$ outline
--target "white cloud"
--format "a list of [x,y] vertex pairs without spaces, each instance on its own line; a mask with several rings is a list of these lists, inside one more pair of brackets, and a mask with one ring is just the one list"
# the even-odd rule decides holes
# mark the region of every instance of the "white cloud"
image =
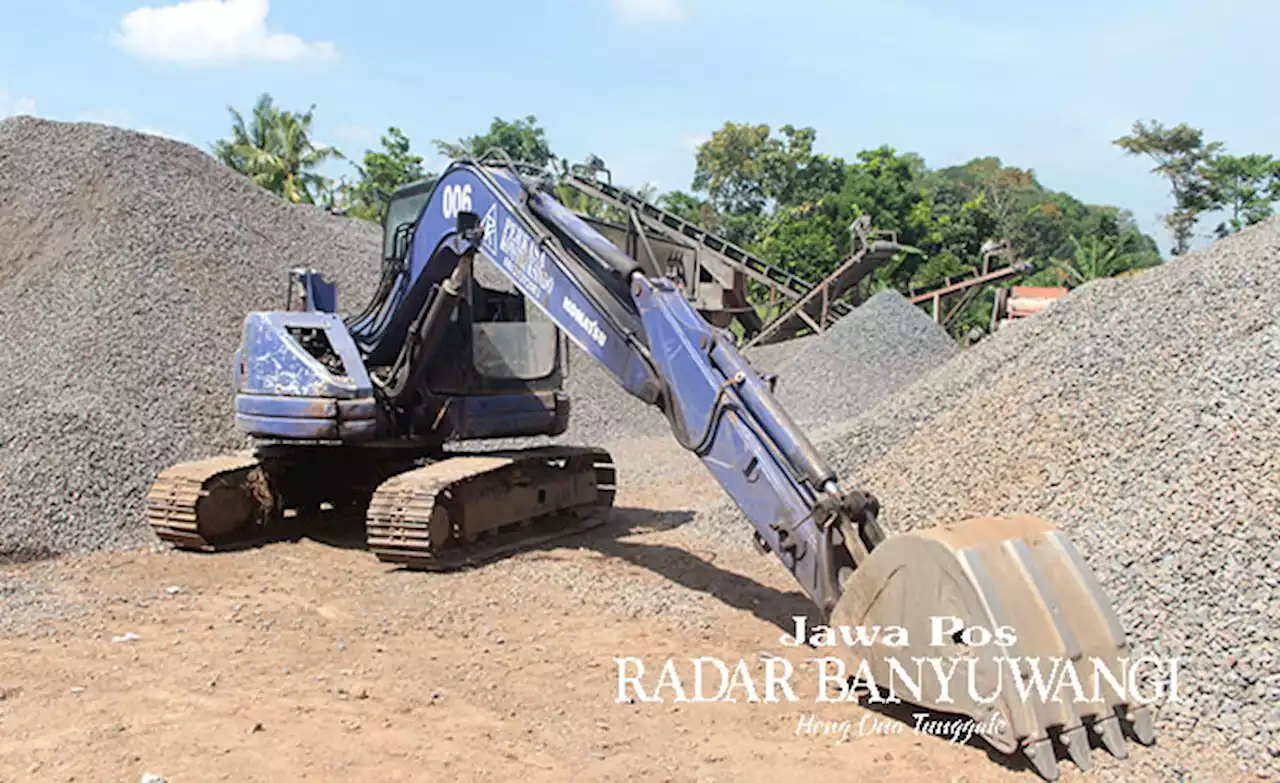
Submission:
[[35,113],[35,104],[34,100],[28,97],[18,96],[12,96],[4,90],[0,90],[0,118],[5,117],[19,115],[31,115]]
[[687,11],[683,5],[683,0],[611,0],[614,11],[626,22],[639,24],[683,21],[687,16]]
[[313,59],[331,59],[337,55],[334,45],[328,42],[307,42],[292,34],[273,32],[266,27],[270,0],[188,0],[174,5],[137,8],[126,15],[113,35],[114,44],[144,58],[193,64],[222,64],[247,60],[290,61]]

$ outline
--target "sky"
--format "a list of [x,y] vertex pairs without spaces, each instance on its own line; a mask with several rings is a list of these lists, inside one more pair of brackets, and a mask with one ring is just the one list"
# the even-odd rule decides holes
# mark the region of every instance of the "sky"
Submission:
[[1082,0],[1049,3],[1020,0],[790,0],[576,0],[457,2],[297,0],[190,0],[141,6],[138,0],[0,0],[0,115],[32,114],[58,120],[103,122],[173,137],[205,149],[229,131],[228,105],[246,110],[265,91],[284,109],[316,108],[315,138],[357,159],[392,125],[402,128],[434,169],[442,166],[430,142],[484,132],[492,118],[536,115],[557,155],[578,161],[594,153],[607,161],[617,184],[689,189],[696,146],[726,121],[814,127],[818,151],[851,159],[860,150],[884,145],[920,154],[934,168],[989,155],[1035,172],[1043,184],[1090,202],[1127,207],[1167,251],[1169,241],[1158,220],[1169,207],[1168,191],[1145,159],[1128,157],[1110,143],[1140,118],[1189,123],[1236,153],[1280,153],[1280,108],[1266,82],[1280,67],[1273,31],[1280,29],[1280,2],[1273,0]]

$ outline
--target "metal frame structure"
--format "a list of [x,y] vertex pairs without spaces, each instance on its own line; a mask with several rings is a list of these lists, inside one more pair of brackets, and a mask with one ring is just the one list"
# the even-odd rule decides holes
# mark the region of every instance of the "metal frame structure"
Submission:
[[[912,303],[918,305],[928,302],[932,303],[931,314],[935,322],[949,329],[957,316],[973,299],[982,287],[1006,278],[1031,271],[1034,266],[1029,262],[1018,262],[1008,239],[984,244],[981,266],[961,275],[945,277],[918,289],[911,289],[909,298]],[[943,317],[941,304],[944,298],[963,292],[963,296]],[[1006,265],[993,267],[992,262],[996,259],[1003,259]]]
[[[870,216],[864,214],[855,219],[850,227],[850,254],[841,265],[789,308],[773,319],[747,343],[747,347],[776,343],[793,337],[808,328],[814,333],[823,333],[841,315],[846,314],[846,305],[840,297],[857,286],[868,275],[903,249],[898,243],[895,231],[873,229]],[[836,305],[840,305],[841,312],[836,311]]]
[[[587,196],[601,201],[628,216],[626,225],[585,217],[594,227],[632,255],[649,274],[663,274],[682,282],[687,297],[708,321],[723,328],[734,318],[740,323],[749,346],[784,340],[806,330],[823,332],[836,320],[852,311],[852,305],[840,298],[899,250],[895,232],[872,229],[870,216],[860,216],[851,226],[851,253],[843,264],[817,284],[778,267],[736,245],[612,183],[611,174],[605,167],[576,165],[562,181]],[[781,308],[768,322],[760,317],[747,298],[748,281],[767,287],[769,310],[780,304]],[[661,261],[652,246],[657,243],[682,250],[687,256],[670,253]]]

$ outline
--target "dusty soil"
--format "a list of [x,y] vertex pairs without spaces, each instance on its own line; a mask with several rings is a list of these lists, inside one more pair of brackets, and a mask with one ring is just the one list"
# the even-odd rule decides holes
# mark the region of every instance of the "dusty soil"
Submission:
[[[0,643],[0,781],[135,781],[149,771],[170,781],[533,780],[775,781],[803,776],[807,781],[1038,781],[1030,771],[982,749],[916,733],[903,721],[850,704],[814,704],[808,677],[796,676],[797,703],[765,704],[617,703],[617,656],[639,656],[656,669],[667,656],[758,660],[761,653],[783,654],[800,666],[814,651],[787,650],[777,641],[790,616],[807,608],[780,565],[766,557],[711,555],[683,542],[678,526],[693,505],[718,496],[720,488],[702,475],[678,479],[662,490],[623,491],[606,527],[461,574],[409,573],[377,562],[341,524],[317,528],[313,536],[214,555],[151,551],[109,554],[5,568],[0,574],[0,595],[9,616]],[[797,735],[797,721],[810,713],[820,721],[851,721],[849,737]],[[1234,779],[1228,765],[1187,780]],[[672,610],[635,608],[655,601],[664,595]],[[1064,763],[1063,780],[1086,779]],[[683,598],[698,611],[675,611]]]

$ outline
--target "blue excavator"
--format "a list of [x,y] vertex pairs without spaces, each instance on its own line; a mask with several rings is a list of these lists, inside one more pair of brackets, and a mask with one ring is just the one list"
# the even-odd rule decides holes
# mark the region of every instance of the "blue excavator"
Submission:
[[[171,466],[159,475],[148,495],[148,519],[160,538],[184,549],[217,550],[314,508],[364,513],[368,549],[383,561],[421,569],[458,568],[570,532],[601,518],[615,499],[616,467],[605,449],[564,445],[470,448],[476,442],[563,434],[571,405],[563,389],[569,341],[602,365],[632,396],[664,413],[675,440],[698,457],[747,517],[759,551],[774,554],[792,574],[841,644],[828,652],[878,684],[892,682],[914,658],[973,660],[953,671],[948,687],[911,689],[908,702],[975,722],[988,744],[1005,753],[1022,753],[1045,779],[1057,778],[1059,749],[1079,767],[1089,768],[1091,745],[1125,756],[1124,733],[1147,745],[1154,740],[1151,710],[1123,688],[1095,689],[1092,700],[1028,697],[1007,682],[1009,662],[1053,657],[1073,662],[1081,680],[1123,675],[1130,651],[1120,622],[1093,575],[1065,536],[1042,520],[1023,516],[974,519],[891,536],[881,527],[879,502],[869,493],[846,487],[772,394],[777,378],[759,373],[738,350],[732,333],[709,325],[669,278],[651,275],[555,198],[553,175],[498,154],[455,161],[437,178],[396,190],[385,210],[382,278],[368,307],[346,319],[337,314],[336,288],[314,269],[292,269],[285,311],[248,313],[233,364],[235,423],[255,444],[249,451]],[[857,628],[903,631],[858,642]]]

